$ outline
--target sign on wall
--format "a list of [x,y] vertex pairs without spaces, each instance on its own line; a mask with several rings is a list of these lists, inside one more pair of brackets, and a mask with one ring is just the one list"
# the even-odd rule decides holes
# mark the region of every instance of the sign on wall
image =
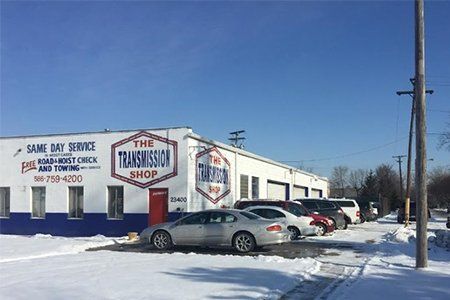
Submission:
[[196,190],[210,201],[215,204],[229,194],[231,185],[230,178],[230,163],[216,147],[215,147],[199,152],[196,156]]
[[57,183],[74,183],[83,181],[83,177],[80,173],[85,170],[96,169],[100,169],[95,141],[76,141],[65,142],[37,143],[27,144],[25,152],[27,159],[21,162],[20,170],[22,174],[33,174],[34,182]]
[[168,179],[177,175],[177,165],[178,161],[177,148],[177,142],[160,136],[149,133],[143,131],[115,143],[111,147],[111,157],[112,163],[111,168],[111,176],[115,178],[140,187],[145,188]]

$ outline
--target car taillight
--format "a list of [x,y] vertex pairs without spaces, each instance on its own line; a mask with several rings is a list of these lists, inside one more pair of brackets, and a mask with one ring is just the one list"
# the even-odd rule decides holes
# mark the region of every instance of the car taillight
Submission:
[[267,227],[266,230],[269,231],[281,231],[282,229],[283,228],[279,225],[274,225]]
[[360,211],[357,211],[356,214],[357,217],[360,217]]

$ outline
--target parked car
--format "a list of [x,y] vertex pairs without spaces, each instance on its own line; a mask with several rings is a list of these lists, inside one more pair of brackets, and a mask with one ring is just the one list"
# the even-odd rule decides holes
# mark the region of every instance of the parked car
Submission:
[[249,212],[238,210],[213,209],[198,212],[182,218],[174,222],[158,224],[147,228],[141,233],[140,237],[141,241],[150,243],[159,250],[165,250],[170,248],[175,245],[210,246],[225,246],[232,247],[238,251],[244,253],[252,251],[255,247],[268,245],[285,243],[290,241],[290,233],[285,222],[264,219],[257,215]]
[[[404,223],[405,221],[405,203],[403,203],[399,209],[398,211],[397,218],[397,222],[400,223]],[[414,202],[410,202],[410,215],[409,220],[412,221],[416,221],[416,203]],[[431,213],[429,208],[427,214],[429,219],[430,217],[431,219]]]
[[361,223],[360,214],[360,208],[358,204],[355,200],[342,198],[338,199],[329,198],[328,201],[333,201],[339,205],[344,212],[346,216],[350,219],[349,223],[354,224],[356,224]]
[[274,206],[249,206],[245,210],[256,214],[262,217],[267,219],[278,220],[282,220],[286,222],[288,230],[291,232],[291,240],[295,240],[302,236],[313,235],[317,235],[317,228],[314,224],[314,218],[307,216],[297,216],[287,211],[280,207]]
[[378,215],[378,211],[376,207],[374,206],[374,202],[366,201],[358,201],[358,204],[360,208],[360,215],[361,223],[363,223],[366,221],[373,221],[377,219]]
[[303,204],[310,212],[326,216],[332,220],[333,224],[336,229],[347,229],[349,221],[350,222],[349,218],[346,218],[344,211],[340,208],[338,204],[332,202],[324,199],[303,198],[301,199],[297,199],[293,200]]
[[308,216],[314,219],[314,225],[318,228],[317,235],[321,236],[325,234],[329,234],[333,233],[335,229],[334,222],[330,219],[322,215],[318,214],[314,214],[311,212],[300,203],[295,201],[284,200],[268,199],[261,199],[249,200],[240,200],[235,203],[234,208],[239,209],[244,209],[250,206],[256,206],[260,205],[269,206],[278,206],[291,213],[298,217],[301,216]]

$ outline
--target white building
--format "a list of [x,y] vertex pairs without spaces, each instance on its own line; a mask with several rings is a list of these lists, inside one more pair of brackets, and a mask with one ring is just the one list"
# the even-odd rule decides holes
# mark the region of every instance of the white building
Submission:
[[0,139],[0,232],[14,234],[48,233],[53,235],[78,236],[99,234],[118,236],[130,231],[139,231],[149,225],[178,218],[181,214],[210,208],[231,207],[238,198],[267,198],[290,199],[298,197],[326,197],[328,190],[327,179],[291,167],[228,145],[201,137],[187,127],[125,131],[46,135],[38,136],[6,137]]

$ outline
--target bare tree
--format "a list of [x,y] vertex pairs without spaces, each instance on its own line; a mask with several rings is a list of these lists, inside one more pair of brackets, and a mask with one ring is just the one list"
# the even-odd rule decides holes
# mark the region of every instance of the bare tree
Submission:
[[446,151],[450,151],[450,122],[448,122],[447,125],[447,131],[446,131],[439,136],[439,143],[438,148],[444,148],[448,150]]
[[446,169],[443,167],[437,167],[430,171],[428,178],[429,180],[428,185],[428,189],[429,195],[428,199],[430,207],[434,207],[449,208],[450,206],[450,170]]
[[356,170],[352,170],[349,175],[348,180],[349,185],[355,190],[357,197],[359,197],[361,191],[364,185],[366,177],[367,177],[368,173],[368,171],[364,169],[358,169]]
[[344,197],[345,189],[345,185],[347,184],[348,180],[348,176],[349,168],[341,165],[342,166],[337,166],[333,168],[333,170],[331,178],[331,184],[333,188],[340,189],[341,191],[341,197]]

